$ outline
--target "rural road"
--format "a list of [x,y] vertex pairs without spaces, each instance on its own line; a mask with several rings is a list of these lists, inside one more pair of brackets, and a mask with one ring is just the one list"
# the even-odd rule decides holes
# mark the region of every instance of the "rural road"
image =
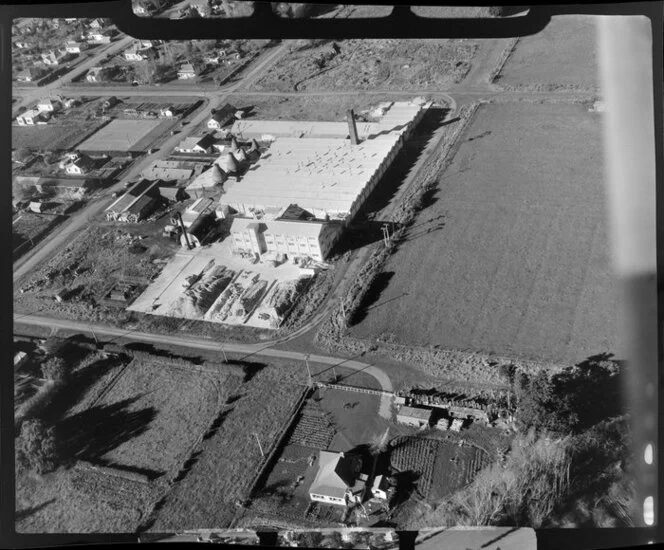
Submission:
[[[163,335],[80,322],[33,315],[14,314],[14,325],[21,324],[33,326],[45,326],[59,329],[76,331],[96,337],[129,338],[133,341],[138,341],[147,343],[172,345],[201,350],[221,352],[222,344],[189,336]],[[390,379],[382,370],[369,364],[353,360],[348,360],[335,357],[274,349],[270,344],[240,344],[224,343],[223,351],[245,355],[240,359],[245,359],[251,356],[261,356],[302,361],[308,360],[314,363],[333,366],[342,366],[360,372],[366,373],[376,379],[384,391],[393,392],[393,387]]]

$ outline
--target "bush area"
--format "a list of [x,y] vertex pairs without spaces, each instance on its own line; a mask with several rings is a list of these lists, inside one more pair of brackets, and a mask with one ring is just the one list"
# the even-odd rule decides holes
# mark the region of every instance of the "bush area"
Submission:
[[556,527],[622,527],[632,525],[630,515],[634,510],[634,483],[630,473],[632,459],[629,420],[620,404],[620,364],[606,355],[593,357],[581,364],[549,376],[540,373],[532,379],[517,372],[513,378],[518,401],[517,424],[522,430],[513,440],[510,451],[500,460],[481,472],[475,481],[466,488],[440,501],[435,509],[414,519],[411,528],[448,525],[525,525],[537,528]]

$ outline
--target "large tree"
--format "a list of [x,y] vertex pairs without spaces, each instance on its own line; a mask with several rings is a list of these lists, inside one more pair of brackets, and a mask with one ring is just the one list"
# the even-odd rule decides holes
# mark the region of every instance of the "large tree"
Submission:
[[16,443],[16,449],[17,465],[41,474],[49,472],[55,468],[57,458],[55,436],[55,432],[53,426],[46,426],[40,419],[31,419],[24,421],[21,427],[21,431]]

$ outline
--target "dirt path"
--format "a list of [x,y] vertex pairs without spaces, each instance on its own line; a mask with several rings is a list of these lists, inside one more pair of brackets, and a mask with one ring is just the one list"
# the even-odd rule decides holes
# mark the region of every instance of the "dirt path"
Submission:
[[480,41],[479,48],[472,61],[471,68],[465,78],[457,85],[450,88],[450,92],[476,87],[486,87],[490,89],[492,73],[500,62],[504,51],[508,46],[511,39],[488,39]]

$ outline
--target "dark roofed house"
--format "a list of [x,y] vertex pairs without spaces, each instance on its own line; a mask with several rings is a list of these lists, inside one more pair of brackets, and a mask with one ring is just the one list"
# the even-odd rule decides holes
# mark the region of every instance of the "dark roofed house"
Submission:
[[315,501],[342,506],[359,501],[364,490],[364,484],[360,479],[361,459],[357,456],[320,450],[317,474],[309,489],[310,498]]
[[226,124],[233,119],[236,111],[236,108],[231,105],[227,103],[222,107],[217,109],[212,113],[211,117],[208,122],[208,128],[213,129],[220,129]]

